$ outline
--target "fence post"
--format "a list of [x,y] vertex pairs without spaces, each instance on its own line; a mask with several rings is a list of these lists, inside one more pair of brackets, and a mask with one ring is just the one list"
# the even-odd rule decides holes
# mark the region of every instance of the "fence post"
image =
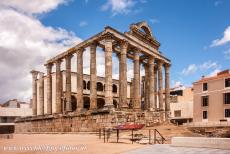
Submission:
[[105,142],[105,127],[103,130],[104,140],[104,144]]
[[132,145],[133,143],[133,128],[132,130]]
[[101,139],[101,128],[99,128],[99,139]]
[[151,130],[149,128],[149,144],[151,144]]
[[156,144],[156,129],[154,129],[154,144]]
[[117,129],[117,142],[118,144],[119,136],[119,129]]

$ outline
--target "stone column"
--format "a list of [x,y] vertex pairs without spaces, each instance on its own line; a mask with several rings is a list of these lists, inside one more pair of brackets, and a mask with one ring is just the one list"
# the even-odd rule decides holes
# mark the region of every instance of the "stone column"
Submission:
[[120,45],[121,49],[120,57],[119,62],[119,69],[120,67],[119,74],[119,87],[120,85],[119,92],[119,103],[121,108],[128,108],[127,99],[127,56],[128,42],[126,41],[122,41]]
[[158,100],[157,102],[158,98],[157,100],[158,92],[158,83],[157,79],[158,81],[157,75],[158,77],[158,68],[155,64],[154,69],[154,79],[155,77],[154,86],[155,87],[154,91],[155,97],[154,95],[155,99],[155,102],[154,107],[156,111],[157,109],[157,104]]
[[112,50],[113,52],[112,45],[112,34],[106,34],[105,39],[105,107],[109,108],[113,108],[113,103],[112,86]]
[[78,49],[77,52],[77,110],[81,111],[82,110],[84,106],[83,105],[83,55],[84,49]]
[[163,82],[162,71],[162,67],[163,63],[160,61],[158,61],[158,86],[159,100],[159,107],[162,112],[164,110],[163,105],[164,107],[163,102]]
[[32,108],[33,116],[36,116],[37,114],[37,80],[38,72],[34,70],[31,71],[32,77]]
[[133,101],[133,92],[134,88],[133,79],[132,77],[130,84],[130,96],[129,109],[130,107],[133,108],[133,104],[134,106]]
[[40,115],[44,115],[44,73],[43,72],[39,72],[39,106],[40,104],[39,109],[40,107],[39,111],[40,109]]
[[140,51],[138,50],[136,51],[134,51],[134,109],[141,109],[140,94],[140,56],[139,58]]
[[66,65],[66,111],[68,112],[72,111],[71,96],[71,61],[72,55],[68,55],[65,57]]
[[145,73],[145,77],[144,90],[144,108],[145,110],[149,109],[149,68],[148,64],[144,64]]
[[47,114],[52,114],[52,68],[53,64],[51,63],[46,65],[47,71]]
[[57,60],[56,63],[56,113],[62,113],[62,83],[63,85],[62,81],[62,78],[61,65],[62,60]]
[[[165,111],[170,111],[170,64],[165,64]],[[167,116],[166,117],[167,119]]]
[[97,72],[96,57],[96,53],[97,43],[95,42],[91,44],[90,49],[90,109],[92,110],[97,108]]
[[155,90],[154,83],[155,79],[154,72],[154,57],[149,57],[149,110],[152,111],[153,111],[155,106],[154,107],[155,101],[154,103],[155,99],[154,90]]

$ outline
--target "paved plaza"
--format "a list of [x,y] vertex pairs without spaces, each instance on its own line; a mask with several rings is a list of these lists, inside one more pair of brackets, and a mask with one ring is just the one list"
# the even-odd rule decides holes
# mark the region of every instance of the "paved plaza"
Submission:
[[161,145],[157,144],[158,145],[145,146],[145,147],[134,150],[127,152],[123,154],[170,154],[200,154],[198,153],[205,154],[229,154],[230,152],[230,150],[213,149],[207,148],[198,148],[180,147],[173,147],[168,144]]

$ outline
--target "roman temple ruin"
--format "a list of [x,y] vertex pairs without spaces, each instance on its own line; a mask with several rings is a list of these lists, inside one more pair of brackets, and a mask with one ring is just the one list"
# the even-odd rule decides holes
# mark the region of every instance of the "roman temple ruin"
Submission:
[[[169,75],[171,62],[159,51],[160,43],[155,39],[151,30],[146,22],[140,22],[135,24],[131,24],[128,32],[122,33],[113,28],[108,26],[101,32],[84,41],[47,61],[45,65],[47,70],[47,74],[34,70],[31,71],[32,77],[32,104],[33,116],[24,117],[17,119],[15,128],[17,132],[55,132],[94,131],[102,127],[109,127],[120,124],[127,123],[143,123],[148,126],[163,122],[167,120],[169,114],[170,84]],[[97,47],[102,48],[104,52],[105,70],[105,77],[101,77],[97,76],[97,59],[96,57]],[[90,48],[90,75],[83,74],[83,54],[86,48]],[[119,80],[112,79],[112,54],[116,52],[119,62]],[[133,78],[131,82],[127,82],[127,59],[133,60]],[[75,71],[71,72],[72,64],[72,58],[75,54],[77,66]],[[140,70],[142,64],[145,74],[141,79]],[[65,70],[61,70],[61,63],[65,63]],[[55,65],[56,72],[52,71]]]

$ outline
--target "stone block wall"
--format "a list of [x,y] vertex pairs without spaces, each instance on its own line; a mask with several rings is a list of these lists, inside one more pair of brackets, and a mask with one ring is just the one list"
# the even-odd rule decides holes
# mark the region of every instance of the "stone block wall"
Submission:
[[129,123],[133,123],[144,124],[147,126],[153,126],[164,121],[161,118],[164,113],[156,112],[135,112],[117,111],[113,111],[115,112],[94,113],[72,114],[74,113],[66,114],[37,116],[35,117],[27,117],[21,118],[16,120],[15,125],[15,133],[31,133],[36,132],[34,133],[57,132],[93,132],[97,131],[101,128],[110,128],[114,126]]

